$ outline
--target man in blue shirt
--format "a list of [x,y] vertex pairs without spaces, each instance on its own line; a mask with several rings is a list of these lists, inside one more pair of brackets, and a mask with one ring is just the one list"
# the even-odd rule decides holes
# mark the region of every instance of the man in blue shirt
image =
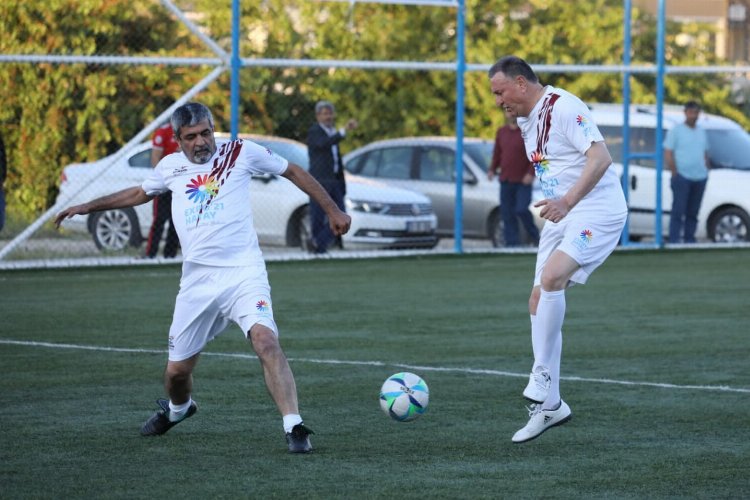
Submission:
[[695,235],[697,223],[697,217],[706,185],[709,165],[710,165],[707,153],[708,143],[706,131],[697,125],[700,109],[699,103],[690,100],[684,107],[685,122],[674,127],[668,131],[663,145],[666,164],[672,173],[671,186],[673,193],[673,201],[670,219],[669,243],[695,243]]

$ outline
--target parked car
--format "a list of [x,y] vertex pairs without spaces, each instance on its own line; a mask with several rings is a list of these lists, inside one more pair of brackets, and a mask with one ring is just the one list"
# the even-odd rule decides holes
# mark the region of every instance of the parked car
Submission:
[[[346,209],[353,219],[350,231],[341,239],[345,248],[391,248],[434,247],[438,241],[436,233],[437,219],[429,199],[423,195],[347,174]],[[282,245],[304,248],[310,233],[308,211],[309,197],[284,177],[272,175],[259,175],[254,177],[250,198],[255,226],[261,245]],[[58,198],[67,205],[80,203],[143,182],[150,170],[151,142],[144,142],[133,149],[130,153],[113,164],[111,156],[92,163],[74,164],[64,168]],[[152,220],[152,202],[132,208],[112,210],[67,219],[62,225],[67,229],[90,232],[98,249],[121,250],[128,246],[139,246],[150,228]],[[304,168],[308,167],[307,148],[302,143],[278,137],[254,135],[240,135],[244,138],[260,144]],[[229,141],[227,134],[217,134],[217,144]]]
[[[737,123],[726,118],[702,112],[697,124],[707,130],[711,168],[698,218],[696,238],[717,242],[731,242],[750,241],[750,135]],[[655,160],[636,159],[629,162],[628,176],[630,216],[629,223],[629,235],[635,240],[655,236],[656,180]],[[594,122],[599,126],[617,169],[622,173],[623,125],[623,104],[589,104]],[[629,118],[630,146],[631,153],[655,153],[656,105],[631,105]],[[662,183],[663,236],[667,238],[672,200],[672,192],[670,186],[671,174],[664,164]],[[664,106],[663,123],[665,131],[685,120],[683,108],[679,106]]]
[[[451,237],[454,233],[455,217],[455,193],[456,189],[455,162],[456,141],[454,137],[408,137],[404,138],[377,141],[355,150],[344,156],[345,169],[350,173],[386,182],[391,186],[410,189],[427,195],[432,202],[438,217],[438,235]],[[463,236],[471,238],[490,238],[497,247],[502,243],[502,231],[500,213],[499,184],[496,180],[488,181],[487,172],[492,156],[494,141],[475,138],[465,138],[463,145]],[[541,227],[542,221],[537,219]]]

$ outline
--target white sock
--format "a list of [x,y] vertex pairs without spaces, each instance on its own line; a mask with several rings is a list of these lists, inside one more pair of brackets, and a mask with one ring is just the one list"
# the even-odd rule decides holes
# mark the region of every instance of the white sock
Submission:
[[[561,336],[561,331],[564,319],[566,306],[564,290],[548,292],[541,288],[540,298],[537,308],[536,318],[532,332],[533,338],[532,344],[539,349],[538,355],[535,351],[535,362],[549,368],[553,358],[558,336]],[[559,365],[559,358],[557,362]]]
[[179,405],[175,405],[170,399],[169,404],[169,420],[172,422],[178,422],[184,418],[192,402],[191,397],[186,403]]
[[550,292],[541,289],[535,324],[535,341],[537,345],[535,352],[535,366],[542,365],[549,369],[550,379],[550,388],[547,397],[541,409],[551,409],[557,406],[560,400],[559,382],[562,346],[562,334],[561,330],[564,320],[566,307],[565,296],[565,290],[554,291]]
[[536,318],[538,317],[535,315],[530,315],[531,325],[531,336],[532,350],[534,361],[532,368],[532,372],[542,365],[539,361],[543,347],[541,342],[540,333],[539,334]]
[[550,375],[550,386],[546,400],[542,403],[542,409],[547,410],[556,408],[559,404],[561,399],[560,392],[560,373],[562,342],[562,334],[560,333],[557,337],[554,349],[553,348],[551,359],[548,367]]
[[289,414],[283,416],[283,423],[285,434],[291,432],[292,428],[297,425],[303,423],[301,416],[298,414]]

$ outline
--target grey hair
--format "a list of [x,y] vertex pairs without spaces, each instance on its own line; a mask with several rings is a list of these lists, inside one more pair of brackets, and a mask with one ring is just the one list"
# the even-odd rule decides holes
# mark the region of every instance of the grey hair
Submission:
[[512,79],[518,76],[521,76],[531,83],[538,83],[539,79],[527,62],[516,56],[504,56],[495,63],[493,64],[488,73],[489,77],[492,78],[498,73],[502,73],[507,77]]
[[212,130],[214,126],[213,118],[209,108],[202,104],[195,102],[191,102],[181,106],[174,111],[170,119],[171,126],[176,137],[180,138],[180,131],[182,127],[188,127],[193,126],[204,120],[208,120]]
[[315,109],[315,111],[316,115],[320,113],[323,109],[329,109],[333,112],[335,111],[335,107],[334,106],[331,102],[323,100],[316,102]]

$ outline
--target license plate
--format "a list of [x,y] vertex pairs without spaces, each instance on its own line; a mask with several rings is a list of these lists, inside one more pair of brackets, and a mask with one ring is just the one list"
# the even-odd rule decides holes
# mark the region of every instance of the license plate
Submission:
[[406,231],[410,233],[423,233],[430,232],[432,228],[430,221],[409,221],[406,225]]

